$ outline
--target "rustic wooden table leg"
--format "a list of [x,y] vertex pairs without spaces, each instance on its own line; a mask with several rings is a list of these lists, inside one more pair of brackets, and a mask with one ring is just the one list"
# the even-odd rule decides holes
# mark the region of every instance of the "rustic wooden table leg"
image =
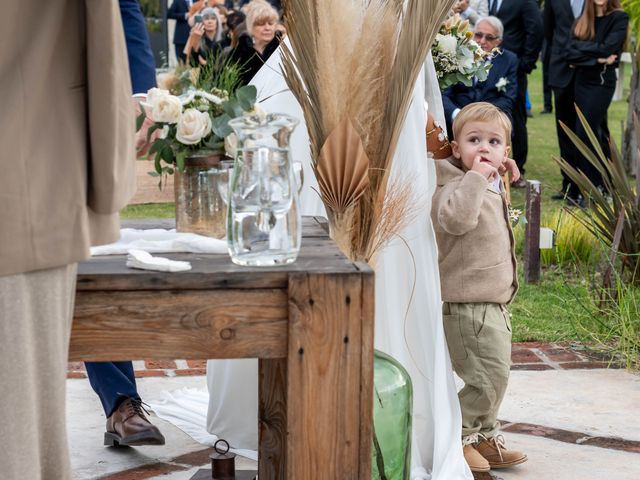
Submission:
[[371,420],[373,389],[373,313],[372,274],[320,274],[292,273],[289,277],[289,343],[287,364],[287,479],[352,479],[357,480],[370,478],[371,438]]
[[260,480],[286,480],[286,417],[287,413],[286,394],[286,379],[287,363],[286,359],[259,359],[259,450],[258,467]]

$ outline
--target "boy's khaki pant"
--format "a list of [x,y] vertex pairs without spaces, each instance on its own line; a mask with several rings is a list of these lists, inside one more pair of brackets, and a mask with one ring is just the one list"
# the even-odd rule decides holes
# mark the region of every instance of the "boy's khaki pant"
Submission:
[[444,302],[443,307],[444,329],[453,367],[456,373],[464,382],[465,386],[458,394],[462,413],[462,438],[479,433],[490,439],[497,434],[500,426],[497,420],[498,411],[507,387],[511,361],[511,325],[509,315],[504,305],[492,303],[450,303]]

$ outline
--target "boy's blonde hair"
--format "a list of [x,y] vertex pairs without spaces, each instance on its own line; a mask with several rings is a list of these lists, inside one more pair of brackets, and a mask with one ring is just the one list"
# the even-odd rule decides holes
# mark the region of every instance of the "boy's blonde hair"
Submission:
[[462,108],[455,118],[452,125],[453,135],[454,139],[458,138],[461,131],[465,124],[472,121],[492,123],[497,123],[504,129],[507,146],[511,146],[511,137],[512,125],[508,116],[501,110],[492,104],[487,102],[474,102]]

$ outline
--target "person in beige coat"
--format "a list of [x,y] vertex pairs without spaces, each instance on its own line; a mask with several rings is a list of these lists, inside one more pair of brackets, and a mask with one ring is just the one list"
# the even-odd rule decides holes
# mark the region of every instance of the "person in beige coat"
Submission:
[[134,114],[124,37],[118,3],[111,0],[58,0],[46,3],[35,0],[8,0],[0,18],[0,230],[0,384],[2,403],[0,418],[4,441],[0,451],[0,464],[2,480],[66,480],[71,478],[65,421],[65,382],[69,337],[74,304],[76,263],[89,257],[89,246],[116,241],[119,235],[118,213],[135,191]]
[[518,290],[513,236],[502,182],[498,172],[509,164],[508,154],[511,135],[511,122],[505,114],[488,102],[477,102],[464,107],[455,118],[453,125],[455,140],[451,142],[453,157],[436,162],[437,185],[432,204],[431,214],[437,241],[443,308],[444,329],[454,371],[466,383],[459,394],[462,416],[463,454],[473,472],[487,472],[491,469],[516,465],[528,460],[525,454],[507,449],[499,432],[498,411],[508,383],[511,348],[511,322],[506,307]]

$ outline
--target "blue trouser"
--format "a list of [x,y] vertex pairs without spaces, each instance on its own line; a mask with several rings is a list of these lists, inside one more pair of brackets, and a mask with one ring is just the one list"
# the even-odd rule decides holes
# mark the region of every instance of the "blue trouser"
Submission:
[[106,415],[108,418],[123,400],[130,397],[140,399],[137,391],[132,361],[124,362],[84,362],[90,383],[92,387],[99,397]]

